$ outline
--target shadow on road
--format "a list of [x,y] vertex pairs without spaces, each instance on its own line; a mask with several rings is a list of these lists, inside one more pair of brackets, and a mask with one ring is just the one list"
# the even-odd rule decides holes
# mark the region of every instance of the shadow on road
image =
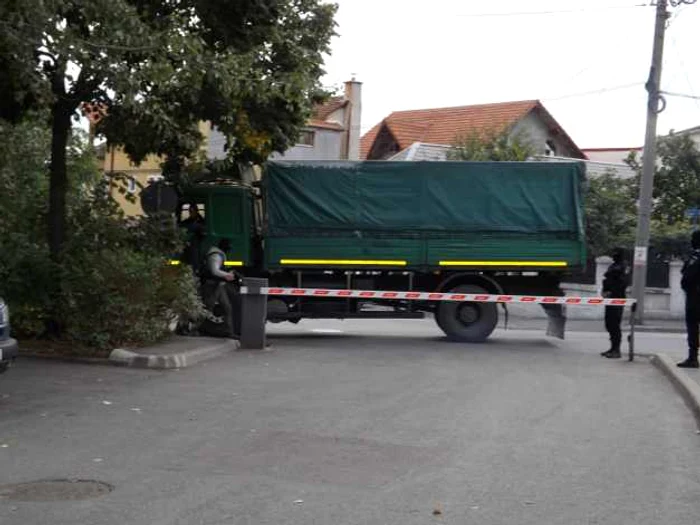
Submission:
[[414,334],[398,335],[339,333],[283,333],[269,334],[268,339],[276,350],[311,349],[351,352],[373,351],[380,352],[401,350],[409,352],[462,354],[467,353],[521,353],[548,355],[561,352],[561,348],[554,342],[543,337],[531,338],[505,337],[501,335],[495,336],[483,343],[465,343],[455,342],[441,336],[418,336]]

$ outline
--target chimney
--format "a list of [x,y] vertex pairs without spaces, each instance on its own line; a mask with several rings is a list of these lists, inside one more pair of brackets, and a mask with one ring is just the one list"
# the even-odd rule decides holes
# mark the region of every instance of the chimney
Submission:
[[348,106],[349,114],[347,129],[347,156],[348,160],[360,160],[360,144],[361,122],[361,91],[362,83],[355,80],[354,74],[350,81],[345,82],[345,97],[349,102]]

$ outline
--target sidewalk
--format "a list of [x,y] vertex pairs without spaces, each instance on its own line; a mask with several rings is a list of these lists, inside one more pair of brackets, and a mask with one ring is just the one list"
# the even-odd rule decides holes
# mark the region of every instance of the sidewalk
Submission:
[[167,340],[152,346],[136,349],[114,349],[109,356],[109,362],[119,366],[159,369],[171,369],[188,367],[199,362],[217,357],[238,349],[240,346],[238,340],[207,337],[194,337],[174,336]]
[[[700,429],[700,369],[683,369],[676,367],[677,363],[686,359],[687,355],[686,331],[684,322],[680,321],[660,320],[650,320],[643,325],[636,326],[635,345],[635,361],[647,359],[671,382],[694,416]],[[580,340],[584,338],[591,343],[601,348],[607,347],[607,336],[602,322],[575,320],[567,322],[568,339]],[[629,324],[626,320],[622,326],[624,335],[622,351],[623,355],[623,361],[627,359],[629,348],[627,342],[627,336],[629,332]],[[527,324],[527,320],[517,319],[516,323]]]
[[[637,324],[635,330],[639,333],[662,333],[685,334],[686,328],[683,320],[671,320],[649,319],[643,325]],[[566,332],[587,332],[591,333],[600,332],[605,332],[604,320],[586,319],[568,319],[566,325]],[[546,329],[547,323],[547,319],[543,318],[527,318],[510,315],[508,321],[508,329],[537,330]],[[622,325],[624,330],[629,330],[629,322],[625,319]],[[504,321],[502,315],[499,326],[503,326]]]

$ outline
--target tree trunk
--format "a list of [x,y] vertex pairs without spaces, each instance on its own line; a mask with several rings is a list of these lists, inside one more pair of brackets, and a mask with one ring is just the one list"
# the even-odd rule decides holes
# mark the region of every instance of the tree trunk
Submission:
[[67,147],[71,131],[71,120],[72,110],[64,103],[57,99],[52,108],[52,137],[49,182],[49,205],[47,231],[50,257],[55,266],[52,283],[52,288],[49,295],[51,299],[48,305],[48,317],[46,321],[45,335],[51,338],[59,338],[63,330],[62,313],[62,303],[61,264],[66,234],[66,200],[68,189],[67,162]]
[[52,108],[52,143],[51,148],[48,229],[48,239],[51,258],[56,263],[60,262],[65,239],[66,221],[66,197],[68,189],[67,164],[67,155],[66,151],[71,129],[71,112],[61,101],[57,101]]

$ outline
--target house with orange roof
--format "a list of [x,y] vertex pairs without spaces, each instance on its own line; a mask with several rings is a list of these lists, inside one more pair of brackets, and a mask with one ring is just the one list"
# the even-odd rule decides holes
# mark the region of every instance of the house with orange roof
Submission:
[[[343,95],[332,97],[324,103],[315,107],[312,115],[301,132],[296,144],[282,154],[272,154],[271,160],[360,160],[361,110],[361,83],[353,79],[346,82]],[[225,137],[214,128],[209,136],[208,149],[208,159],[225,159]]]
[[361,139],[360,157],[364,160],[445,160],[451,147],[462,137],[479,134],[507,132],[512,136],[521,137],[532,145],[537,155],[581,159],[586,159],[586,155],[538,100],[522,101],[393,112],[368,131]]

